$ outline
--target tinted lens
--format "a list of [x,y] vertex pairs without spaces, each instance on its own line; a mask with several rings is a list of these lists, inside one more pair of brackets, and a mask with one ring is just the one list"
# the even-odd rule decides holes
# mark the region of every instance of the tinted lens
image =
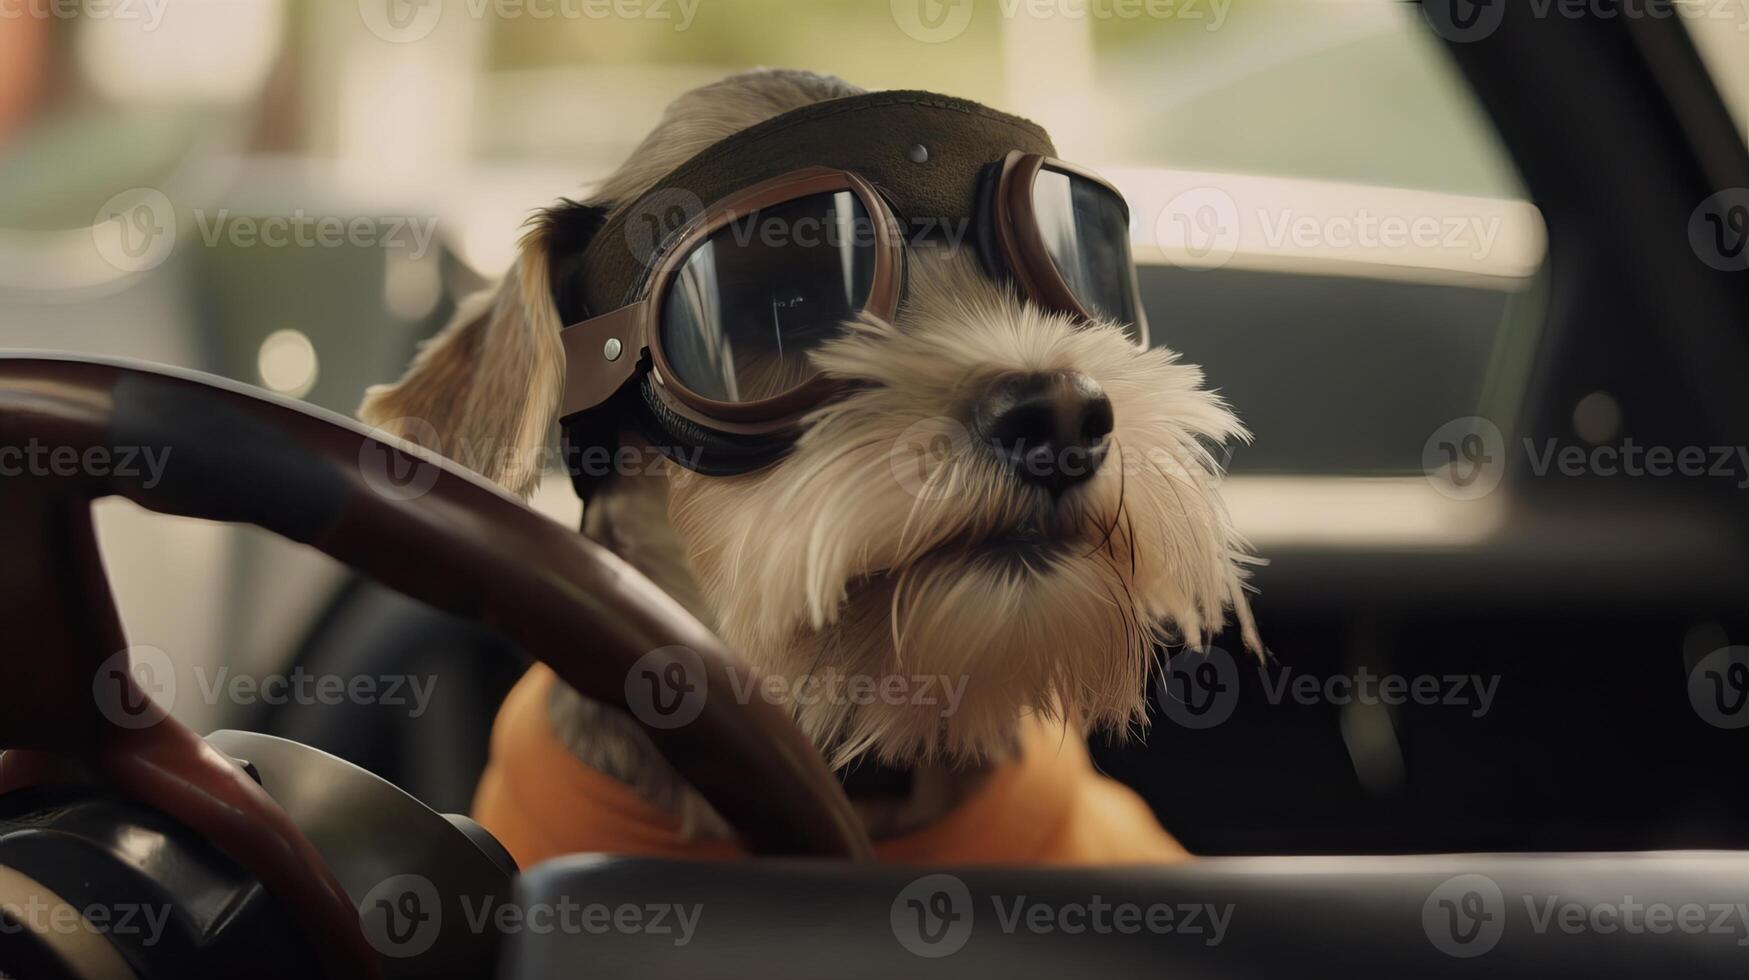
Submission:
[[1032,187],[1033,204],[1047,253],[1072,293],[1095,315],[1123,324],[1133,339],[1140,340],[1138,301],[1134,291],[1129,242],[1129,218],[1127,206],[1116,194],[1096,182],[1048,168],[1039,171]]
[[749,402],[774,397],[797,387],[814,375],[807,354],[840,331],[867,303],[875,268],[876,238],[870,216],[855,194],[848,191],[811,196],[768,208],[731,223],[694,248],[671,281],[662,302],[661,335],[664,356],[677,380],[700,396],[723,402]]

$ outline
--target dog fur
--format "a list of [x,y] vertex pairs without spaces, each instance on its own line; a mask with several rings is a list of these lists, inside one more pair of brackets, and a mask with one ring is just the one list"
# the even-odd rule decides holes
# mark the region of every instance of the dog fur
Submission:
[[[613,479],[589,503],[583,529],[666,589],[766,674],[794,683],[828,669],[842,676],[964,678],[964,696],[953,713],[907,700],[816,699],[791,706],[795,719],[837,769],[867,758],[911,770],[913,790],[907,799],[856,801],[875,836],[903,833],[945,812],[1009,752],[1022,718],[1034,713],[1123,734],[1144,723],[1148,673],[1159,642],[1200,646],[1233,609],[1248,646],[1258,647],[1243,588],[1249,551],[1225,516],[1211,447],[1247,434],[1197,370],[1163,348],[1139,351],[1114,324],[1087,324],[1035,307],[985,276],[967,249],[920,243],[908,255],[908,302],[892,323],[864,317],[815,354],[822,370],[863,384],[810,414],[795,451],[776,466],[745,476],[713,479],[671,465]],[[551,275],[565,214],[563,206],[537,214],[515,267],[494,296],[472,303],[420,353],[403,380],[368,392],[362,418],[473,466],[516,493],[530,492],[549,453],[564,368]],[[1082,371],[1104,387],[1116,414],[1110,456],[1094,478],[1056,503],[1016,481],[968,431],[970,409],[986,383],[1007,373]],[[680,96],[623,167],[599,185],[585,207],[627,208],[676,166],[711,144],[785,110],[862,91],[827,75],[761,69]],[[630,784],[700,835],[726,832],[708,808],[673,777],[635,723],[562,687],[550,707],[557,733],[582,762]],[[999,561],[976,546],[1029,520],[1070,545],[1035,561]]]

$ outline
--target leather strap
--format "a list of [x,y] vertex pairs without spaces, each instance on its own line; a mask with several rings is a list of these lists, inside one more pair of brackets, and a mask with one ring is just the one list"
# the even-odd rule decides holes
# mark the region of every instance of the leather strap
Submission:
[[874,184],[904,223],[955,222],[968,231],[978,211],[978,181],[983,169],[1015,149],[1054,157],[1056,151],[1047,133],[1034,123],[970,101],[919,91],[890,91],[825,101],[790,111],[713,144],[683,164],[638,199],[616,207],[589,245],[582,262],[585,301],[592,315],[612,310],[635,299],[659,241],[709,204],[752,184],[803,168],[820,166],[853,171]]

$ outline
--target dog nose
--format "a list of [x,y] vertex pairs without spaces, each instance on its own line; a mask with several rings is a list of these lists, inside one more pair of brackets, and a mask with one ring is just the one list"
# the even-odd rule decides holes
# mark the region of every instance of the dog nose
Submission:
[[1097,381],[1078,370],[1053,372],[1005,375],[989,385],[979,402],[975,413],[977,430],[1019,479],[1058,495],[1091,478],[1105,459],[1114,422],[1112,405]]

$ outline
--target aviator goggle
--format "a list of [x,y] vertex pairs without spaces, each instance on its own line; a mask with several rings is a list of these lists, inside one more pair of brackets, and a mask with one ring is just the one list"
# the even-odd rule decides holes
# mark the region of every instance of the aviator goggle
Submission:
[[[838,99],[786,113],[710,147],[639,200],[643,202],[706,201],[641,255],[632,247],[651,208],[626,208],[597,231],[583,258],[585,305],[610,311],[566,327],[567,381],[561,414],[568,436],[611,413],[614,427],[635,429],[681,464],[716,475],[747,472],[772,463],[788,450],[801,417],[841,392],[844,385],[814,368],[809,355],[863,313],[891,320],[904,302],[905,250],[938,239],[975,242],[991,278],[1010,281],[1024,297],[1047,310],[1122,324],[1139,345],[1148,341],[1129,247],[1129,208],[1110,183],[1056,158],[1048,138],[1038,126],[970,102],[902,91]],[[734,174],[778,174],[749,182]]]

